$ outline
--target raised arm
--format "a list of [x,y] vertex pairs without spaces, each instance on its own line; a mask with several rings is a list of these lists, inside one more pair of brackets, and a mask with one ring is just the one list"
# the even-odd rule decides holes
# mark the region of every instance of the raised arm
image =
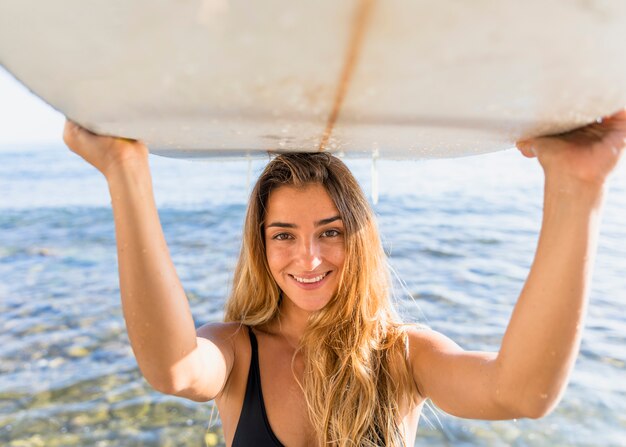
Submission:
[[431,331],[414,331],[411,335],[414,376],[425,397],[429,397],[444,410],[462,417],[493,419],[542,416],[555,407],[565,388],[579,348],[597,243],[602,207],[606,192],[606,180],[617,164],[626,145],[626,111],[622,111],[599,123],[562,135],[519,142],[517,146],[526,157],[538,157],[545,174],[543,220],[536,254],[528,278],[518,299],[498,353],[465,352],[445,337]]
[[122,306],[131,345],[141,371],[148,382],[161,392],[183,396],[195,400],[210,400],[218,394],[226,381],[233,363],[234,349],[225,327],[206,327],[202,329],[201,338],[197,336],[187,299],[170,257],[155,205],[148,159],[148,149],[141,142],[95,135],[68,120],[64,132],[64,140],[67,146],[99,170],[105,177],[108,183],[115,221]]

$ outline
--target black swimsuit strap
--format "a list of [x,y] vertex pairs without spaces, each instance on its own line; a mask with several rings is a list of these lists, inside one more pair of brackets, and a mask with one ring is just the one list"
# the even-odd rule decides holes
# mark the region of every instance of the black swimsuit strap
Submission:
[[284,447],[277,438],[273,432],[269,423],[266,412],[262,393],[258,353],[258,345],[256,337],[249,325],[248,330],[251,347],[251,357],[247,383],[243,406],[233,441],[233,447],[246,446],[271,447]]

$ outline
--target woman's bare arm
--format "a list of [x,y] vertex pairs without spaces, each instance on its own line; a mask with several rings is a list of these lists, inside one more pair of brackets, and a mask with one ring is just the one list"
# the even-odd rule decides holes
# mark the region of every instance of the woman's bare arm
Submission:
[[203,329],[202,337],[197,336],[187,299],[172,262],[162,230],[153,195],[147,148],[140,142],[95,135],[67,121],[63,139],[70,148],[103,173],[108,183],[115,221],[122,306],[131,345],[141,371],[148,382],[159,391],[183,396],[196,400],[210,400],[218,394],[226,381],[233,363],[234,353],[232,338],[226,336],[225,328],[209,327]]
[[506,419],[516,417],[538,417],[546,414],[556,405],[565,388],[578,351],[588,298],[607,178],[621,157],[626,141],[626,112],[622,111],[603,122],[565,135],[521,142],[517,145],[525,156],[538,158],[545,172],[544,215],[536,254],[527,280],[515,307],[499,353],[466,352],[445,337],[432,331],[412,331],[412,359],[416,382],[424,394],[445,410],[458,416],[487,419]]

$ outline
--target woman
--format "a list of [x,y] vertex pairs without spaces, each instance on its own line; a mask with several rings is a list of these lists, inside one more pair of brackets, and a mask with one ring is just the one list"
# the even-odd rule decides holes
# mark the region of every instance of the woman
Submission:
[[166,247],[154,202],[146,147],[139,142],[95,135],[67,121],[64,136],[66,144],[105,175],[111,194],[117,237],[122,306],[132,347],[144,377],[156,390],[198,401],[216,400],[227,445],[413,445],[422,405],[427,397],[446,412],[461,417],[493,420],[543,416],[555,407],[565,387],[578,350],[607,179],[621,157],[626,141],[626,109],[602,121],[563,135],[518,142],[518,148],[526,157],[537,157],[545,173],[544,215],[536,256],[498,353],[465,351],[443,335],[429,329],[399,323],[389,303],[389,279],[372,211],[352,175],[338,159],[326,154],[280,156],[271,161],[254,188],[247,213],[242,248],[224,323],[207,325],[195,330],[189,307]]

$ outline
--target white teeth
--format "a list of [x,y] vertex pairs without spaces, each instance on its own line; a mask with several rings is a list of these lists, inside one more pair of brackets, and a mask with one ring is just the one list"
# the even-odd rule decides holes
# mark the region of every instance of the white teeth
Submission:
[[308,279],[304,278],[300,278],[296,276],[292,275],[291,276],[297,281],[301,283],[313,283],[321,281],[327,274],[328,273],[324,273],[324,274],[317,276],[318,277]]

